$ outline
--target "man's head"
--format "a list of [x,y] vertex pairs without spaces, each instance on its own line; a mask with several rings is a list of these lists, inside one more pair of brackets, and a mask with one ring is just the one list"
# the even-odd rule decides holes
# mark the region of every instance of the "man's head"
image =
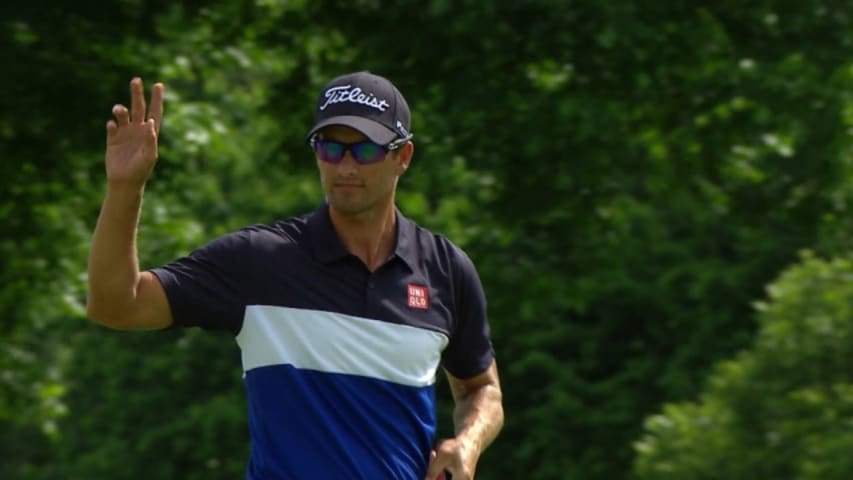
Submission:
[[414,149],[411,139],[409,107],[398,89],[385,78],[364,71],[339,76],[325,85],[318,99],[314,124],[308,134],[308,141],[314,151],[327,201],[335,212],[353,215],[386,210],[393,204],[398,179],[408,168]]
[[324,86],[317,101],[313,125],[307,136],[308,141],[325,127],[333,125],[346,126],[358,131],[375,143],[383,146],[401,138],[410,138],[411,119],[408,104],[398,89],[386,78],[364,71],[360,71],[339,76],[333,79]]

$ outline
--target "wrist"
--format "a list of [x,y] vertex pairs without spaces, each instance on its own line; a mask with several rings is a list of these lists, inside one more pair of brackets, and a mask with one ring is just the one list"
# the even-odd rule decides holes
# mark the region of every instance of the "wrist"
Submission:
[[481,452],[482,443],[480,437],[468,431],[459,431],[454,438],[454,439],[461,450],[466,452],[477,453]]
[[117,188],[131,190],[140,190],[144,188],[147,179],[143,178],[142,180],[131,178],[114,178],[107,175],[106,179],[106,183],[109,188]]
[[104,199],[102,210],[110,213],[110,216],[117,215],[121,218],[132,220],[134,224],[137,222],[142,204],[144,185],[136,185],[120,182],[108,182]]
[[108,196],[133,199],[141,197],[144,191],[145,186],[145,182],[122,181],[112,180],[108,179],[106,185],[106,193]]

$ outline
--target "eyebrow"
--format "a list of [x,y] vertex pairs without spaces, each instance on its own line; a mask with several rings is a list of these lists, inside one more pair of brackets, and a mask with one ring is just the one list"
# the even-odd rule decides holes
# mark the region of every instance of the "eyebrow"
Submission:
[[363,135],[357,139],[353,141],[345,141],[338,138],[331,138],[322,134],[323,133],[318,133],[316,137],[320,140],[328,140],[340,143],[347,144],[355,144],[365,142],[371,142],[370,139]]

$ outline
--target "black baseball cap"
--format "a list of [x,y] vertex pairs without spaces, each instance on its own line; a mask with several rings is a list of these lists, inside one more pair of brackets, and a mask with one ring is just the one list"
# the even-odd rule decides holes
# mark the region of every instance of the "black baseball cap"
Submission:
[[343,125],[359,131],[375,143],[385,146],[396,139],[410,137],[410,111],[406,101],[400,92],[388,79],[366,71],[359,71],[338,76],[327,83],[320,93],[315,110],[314,123],[307,136],[308,141],[322,128],[332,125]]

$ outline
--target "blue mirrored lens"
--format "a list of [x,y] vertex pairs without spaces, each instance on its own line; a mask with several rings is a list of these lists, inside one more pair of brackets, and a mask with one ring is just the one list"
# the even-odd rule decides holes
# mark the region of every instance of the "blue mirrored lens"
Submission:
[[382,146],[368,141],[351,144],[342,143],[329,140],[325,140],[317,139],[315,143],[315,149],[321,160],[331,163],[337,163],[342,160],[347,150],[349,150],[354,160],[360,164],[366,164],[381,161],[385,157],[386,149]]
[[370,142],[362,142],[350,146],[350,149],[357,162],[362,163],[370,163],[378,161],[384,157],[385,151],[383,147],[377,144]]
[[321,159],[326,162],[335,163],[339,162],[343,157],[345,150],[345,145],[336,142],[317,140],[316,145],[316,150]]

